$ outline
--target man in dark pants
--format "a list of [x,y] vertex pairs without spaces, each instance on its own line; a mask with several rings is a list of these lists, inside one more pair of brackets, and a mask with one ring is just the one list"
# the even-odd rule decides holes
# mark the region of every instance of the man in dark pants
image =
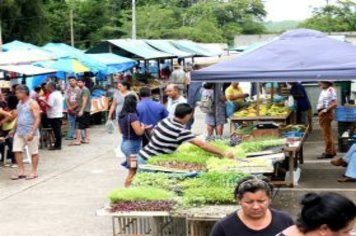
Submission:
[[55,138],[55,145],[48,150],[61,150],[62,144],[62,134],[61,129],[63,114],[63,97],[60,91],[56,90],[56,84],[52,82],[48,82],[46,86],[46,89],[50,94],[48,98],[48,101],[43,100],[47,107],[47,115],[49,124],[51,127],[53,131]]

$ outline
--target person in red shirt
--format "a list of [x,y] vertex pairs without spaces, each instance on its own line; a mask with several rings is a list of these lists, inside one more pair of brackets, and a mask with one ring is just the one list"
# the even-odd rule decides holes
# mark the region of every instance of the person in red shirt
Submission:
[[45,83],[41,85],[42,91],[42,95],[39,96],[36,101],[38,102],[40,108],[41,114],[41,127],[43,128],[47,128],[49,127],[48,120],[46,112],[47,112],[47,104],[43,101],[46,101],[47,103],[50,94],[46,89],[46,83]]

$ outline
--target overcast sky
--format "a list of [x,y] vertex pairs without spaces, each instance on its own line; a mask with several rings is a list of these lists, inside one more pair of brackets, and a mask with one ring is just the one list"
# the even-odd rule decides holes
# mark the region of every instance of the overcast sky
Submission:
[[[265,2],[265,6],[267,11],[266,21],[273,21],[294,20],[303,20],[311,16],[313,8],[322,6],[326,4],[326,0],[262,0]],[[328,1],[331,3],[335,2],[335,0]]]

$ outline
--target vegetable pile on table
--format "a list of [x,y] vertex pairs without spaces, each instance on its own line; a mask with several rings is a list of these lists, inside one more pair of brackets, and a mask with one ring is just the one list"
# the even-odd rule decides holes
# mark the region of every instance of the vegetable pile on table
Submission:
[[[280,106],[275,104],[260,104],[259,107],[259,116],[283,116],[288,114],[289,110],[289,108],[284,106]],[[238,117],[256,117],[257,115],[257,105],[258,104],[254,103],[248,107],[240,110],[234,113],[233,116]]]
[[[190,144],[184,144],[174,153],[170,154],[160,155],[153,157],[148,160],[148,164],[171,168],[186,170],[196,170],[198,171],[206,169],[206,164],[207,160],[214,157],[214,155],[203,150],[194,145]],[[230,147],[222,141],[214,141],[210,143],[215,146],[224,151],[229,150]]]
[[124,211],[168,211],[172,210],[176,202],[174,200],[174,193],[161,189],[153,187],[132,187],[128,188],[120,188],[116,189],[109,193],[109,198],[111,202],[111,212]]
[[[267,139],[244,142],[235,147],[230,147],[227,141],[218,141],[210,142],[214,145],[225,151],[233,151],[238,158],[236,159],[222,159],[215,157],[211,154],[206,152],[191,144],[185,144],[180,147],[178,151],[172,154],[157,156],[150,159],[148,164],[166,167],[172,167],[187,170],[182,173],[138,172],[133,181],[131,188],[120,188],[113,191],[108,195],[111,202],[111,211],[172,211],[178,208],[188,208],[194,206],[222,204],[234,204],[236,201],[233,194],[236,184],[243,178],[253,173],[253,168],[273,167],[270,160],[265,160],[262,158],[245,158],[246,154],[265,150],[267,148],[286,144],[284,139],[269,138]],[[195,178],[191,178],[192,170],[203,170]]]

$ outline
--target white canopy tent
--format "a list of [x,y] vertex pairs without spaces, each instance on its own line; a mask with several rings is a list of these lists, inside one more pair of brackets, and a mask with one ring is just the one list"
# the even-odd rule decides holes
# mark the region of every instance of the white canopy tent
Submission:
[[22,49],[18,50],[13,50],[5,52],[0,53],[0,65],[7,65],[26,64],[30,64],[34,62],[44,61],[56,59],[55,56],[50,53],[45,52],[45,51],[33,49]]
[[2,71],[13,72],[24,75],[30,76],[46,74],[49,74],[57,72],[57,71],[53,69],[45,68],[40,67],[31,65],[9,65],[7,66],[0,66],[0,70]]

